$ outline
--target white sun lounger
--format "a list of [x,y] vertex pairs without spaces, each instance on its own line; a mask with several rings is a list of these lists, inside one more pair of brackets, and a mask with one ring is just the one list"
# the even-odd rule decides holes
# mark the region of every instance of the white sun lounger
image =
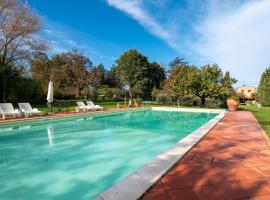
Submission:
[[81,100],[80,102],[75,102],[77,103],[76,112],[81,111],[79,110],[86,111],[93,110],[94,111],[97,109],[84,104]]
[[12,116],[16,117],[21,115],[18,109],[14,109],[13,105],[10,103],[0,103],[0,114],[1,114],[3,119],[5,119],[7,115],[8,116]]
[[103,107],[99,106],[100,105],[96,105],[91,101],[86,101],[87,105],[92,108],[95,108],[97,110],[103,110]]
[[20,109],[22,113],[24,113],[25,116],[28,117],[26,116],[38,115],[42,115],[42,112],[40,111],[36,108],[32,108],[30,104],[28,103],[18,103]]

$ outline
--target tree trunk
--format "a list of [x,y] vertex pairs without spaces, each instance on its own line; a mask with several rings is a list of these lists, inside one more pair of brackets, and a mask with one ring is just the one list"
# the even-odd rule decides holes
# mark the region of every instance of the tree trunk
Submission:
[[201,107],[205,107],[205,96],[201,96],[203,97],[200,97],[201,101]]
[[76,97],[77,99],[80,95],[80,91],[79,87],[76,87]]

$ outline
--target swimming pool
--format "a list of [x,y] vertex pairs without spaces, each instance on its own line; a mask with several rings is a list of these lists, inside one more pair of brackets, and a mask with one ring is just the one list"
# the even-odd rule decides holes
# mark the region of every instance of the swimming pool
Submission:
[[69,118],[30,122],[19,123],[7,126],[0,126],[0,152],[1,156],[0,165],[0,178],[2,185],[0,189],[0,195],[1,199],[88,199],[92,199],[99,194],[142,166],[217,115],[212,113],[167,112],[163,111],[141,110],[143,111],[128,111],[108,114],[96,115],[86,115]]

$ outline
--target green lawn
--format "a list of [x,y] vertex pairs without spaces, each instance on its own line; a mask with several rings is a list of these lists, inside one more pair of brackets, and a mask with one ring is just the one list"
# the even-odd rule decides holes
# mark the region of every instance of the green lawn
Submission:
[[[170,107],[174,107],[173,103],[167,104],[158,103],[154,101],[145,101],[141,103],[141,106],[145,106],[146,104],[146,102],[150,104],[151,107],[162,106]],[[112,108],[116,108],[118,102],[95,102],[95,104],[99,105],[105,108],[106,109]],[[43,112],[45,113],[49,113],[50,111],[49,107],[48,109],[46,103],[43,104],[33,104],[32,106],[33,108],[37,108]],[[70,103],[69,110],[71,111],[75,111],[76,105],[75,101],[73,99]],[[125,107],[124,101],[120,101],[120,107]],[[182,106],[187,108],[190,106]],[[200,106],[195,106],[193,108],[199,107]],[[57,112],[57,109],[55,109],[54,112]],[[128,100],[127,103],[128,105]],[[133,103],[134,105],[134,102]]]
[[[96,104],[101,106],[105,108],[106,109],[112,108],[116,108],[117,106],[117,102],[97,102]],[[43,112],[45,113],[49,113],[50,111],[50,110],[45,103],[43,104],[33,104],[32,106],[33,108],[37,108]],[[75,111],[76,105],[74,102],[72,102],[69,107],[70,112],[71,111]],[[120,102],[120,106],[122,107],[124,106],[124,102]],[[55,109],[55,112],[57,112],[57,109]]]
[[[118,102],[95,102],[95,104],[99,105],[105,108],[106,109],[112,108],[116,108]],[[49,107],[48,109],[46,103],[43,104],[33,104],[32,106],[33,108],[37,108],[43,112],[45,113],[49,113],[50,111]],[[172,104],[160,104],[153,101],[151,101],[150,104],[152,106],[168,106],[172,107],[174,105]],[[71,111],[75,111],[76,105],[77,104],[73,101],[72,101],[69,107],[70,112]],[[118,103],[120,103],[120,107],[124,107],[124,101],[122,101]],[[143,106],[145,105],[144,101],[141,106]],[[55,109],[55,112],[57,112],[57,109]],[[127,103],[128,105],[128,102]]]
[[269,137],[270,137],[270,107],[263,107],[260,111],[259,108],[255,105],[240,105],[240,110],[247,110],[252,112],[257,119],[260,124],[262,127],[266,132]]

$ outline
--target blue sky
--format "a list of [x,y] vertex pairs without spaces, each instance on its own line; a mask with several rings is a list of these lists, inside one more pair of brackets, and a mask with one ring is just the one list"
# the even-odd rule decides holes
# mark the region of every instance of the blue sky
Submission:
[[108,69],[123,52],[131,48],[136,48],[150,59],[166,65],[175,57],[182,57],[191,64],[199,66],[208,63],[218,63],[225,70],[229,70],[238,81],[238,84],[257,85],[262,72],[270,63],[270,37],[270,0],[199,0],[80,0],[73,1],[61,0],[28,0],[29,5],[42,16],[43,27],[41,36],[48,40],[51,46],[50,53],[57,53],[76,48],[84,53],[96,64],[103,63]]

